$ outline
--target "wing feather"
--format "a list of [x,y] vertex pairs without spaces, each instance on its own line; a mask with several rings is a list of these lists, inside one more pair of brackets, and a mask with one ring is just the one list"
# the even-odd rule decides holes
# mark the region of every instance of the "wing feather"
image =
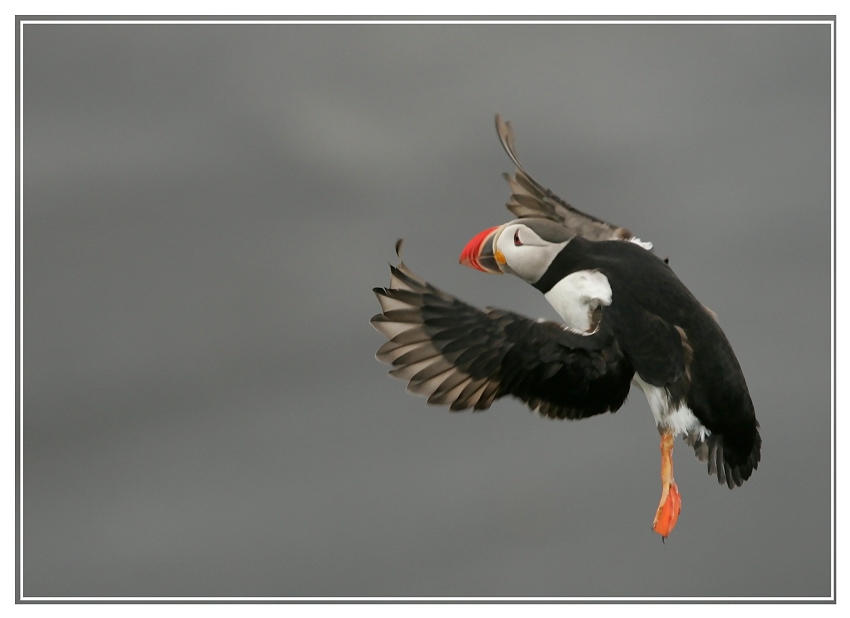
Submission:
[[527,403],[530,408],[552,418],[580,418],[618,409],[625,399],[634,370],[609,331],[600,328],[593,337],[575,334],[552,322],[537,322],[514,313],[492,308],[482,310],[471,306],[425,282],[402,264],[391,266],[391,287],[373,289],[383,311],[372,318],[372,325],[389,340],[378,349],[377,359],[392,365],[391,375],[408,381],[408,391],[428,397],[428,403],[447,405],[454,411],[466,409],[485,410],[498,398],[511,395]]
[[511,200],[505,205],[517,218],[534,217],[548,219],[564,226],[573,235],[596,241],[603,240],[626,240],[638,243],[650,250],[652,245],[639,240],[626,228],[616,226],[579,210],[572,206],[535,180],[525,169],[520,162],[516,153],[514,133],[509,122],[504,121],[498,113],[495,118],[497,134],[504,149],[517,168],[512,176],[505,174],[511,191]]

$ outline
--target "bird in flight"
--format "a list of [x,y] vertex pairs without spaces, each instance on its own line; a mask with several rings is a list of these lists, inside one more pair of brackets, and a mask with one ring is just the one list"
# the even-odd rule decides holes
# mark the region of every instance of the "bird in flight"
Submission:
[[[478,309],[441,290],[414,274],[402,261],[392,267],[389,287],[373,288],[382,309],[370,322],[387,340],[376,353],[377,360],[393,365],[390,375],[408,381],[408,391],[427,397],[428,404],[448,405],[451,411],[488,409],[496,399],[510,395],[523,401],[531,410],[553,419],[580,419],[620,409],[633,383],[644,392],[660,435],[662,493],[652,527],[665,540],[676,524],[682,503],[673,474],[672,454],[675,436],[681,436],[719,482],[733,488],[748,480],[760,461],[761,440],[753,406],[741,367],[713,312],[699,302],[667,264],[652,252],[652,245],[635,237],[631,232],[579,211],[534,180],[517,159],[512,126],[496,115],[498,139],[517,168],[513,175],[505,174],[512,194],[506,208],[517,218],[474,235],[461,253],[459,263],[490,274],[514,274],[541,292],[563,321],[534,320],[499,308]],[[400,240],[395,249],[401,259]]]

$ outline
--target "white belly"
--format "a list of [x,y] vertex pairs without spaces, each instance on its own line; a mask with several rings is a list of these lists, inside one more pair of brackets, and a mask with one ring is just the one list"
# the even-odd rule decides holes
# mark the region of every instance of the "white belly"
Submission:
[[703,442],[706,436],[710,434],[709,430],[701,424],[688,406],[683,402],[677,406],[672,406],[669,400],[669,396],[665,388],[651,385],[642,380],[636,373],[633,381],[644,391],[657,426],[660,431],[670,431],[675,435],[682,435],[697,434]]

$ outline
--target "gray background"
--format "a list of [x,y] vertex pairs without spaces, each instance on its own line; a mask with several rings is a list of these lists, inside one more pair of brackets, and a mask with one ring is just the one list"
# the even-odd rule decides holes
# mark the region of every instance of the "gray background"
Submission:
[[[830,594],[830,29],[824,25],[26,25],[23,37],[23,428],[23,580],[25,595],[404,596],[820,596]],[[489,277],[457,265],[458,252],[475,232],[510,219],[501,172],[512,170],[491,126],[497,110],[514,123],[521,157],[532,174],[572,203],[650,240],[694,293],[717,313],[744,369],[763,429],[763,466],[741,490],[720,487],[682,442],[676,448],[676,477],[684,499],[680,522],[666,545],[649,529],[660,493],[658,437],[644,396],[636,390],[620,412],[577,423],[539,419],[510,399],[482,414],[451,414],[412,396],[372,356],[383,339],[367,323],[378,307],[370,288],[388,283],[395,238],[406,238],[405,260],[418,274],[471,302],[555,318],[542,296],[517,279]]]

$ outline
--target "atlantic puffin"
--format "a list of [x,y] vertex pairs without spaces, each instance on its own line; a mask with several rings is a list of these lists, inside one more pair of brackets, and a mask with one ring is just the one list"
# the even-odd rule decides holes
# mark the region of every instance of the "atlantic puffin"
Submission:
[[[563,321],[534,320],[496,307],[476,308],[426,282],[400,261],[392,270],[388,288],[373,288],[382,309],[370,322],[387,340],[376,353],[377,360],[393,365],[390,375],[408,381],[407,389],[453,411],[487,409],[497,399],[511,394],[535,412],[554,419],[580,419],[620,409],[633,383],[644,392],[660,435],[662,495],[651,528],[665,540],[676,525],[682,502],[673,475],[672,452],[675,438],[681,435],[720,483],[735,488],[751,477],[760,460],[761,440],[754,408],[741,367],[713,312],[697,300],[662,259],[652,253],[652,245],[635,237],[631,232],[579,211],[534,180],[518,161],[511,126],[496,115],[497,135],[516,168],[513,175],[504,174],[512,191],[507,207],[517,218],[476,234],[462,250],[459,263],[490,274],[512,273],[541,292]],[[401,261],[400,240],[395,249]]]

